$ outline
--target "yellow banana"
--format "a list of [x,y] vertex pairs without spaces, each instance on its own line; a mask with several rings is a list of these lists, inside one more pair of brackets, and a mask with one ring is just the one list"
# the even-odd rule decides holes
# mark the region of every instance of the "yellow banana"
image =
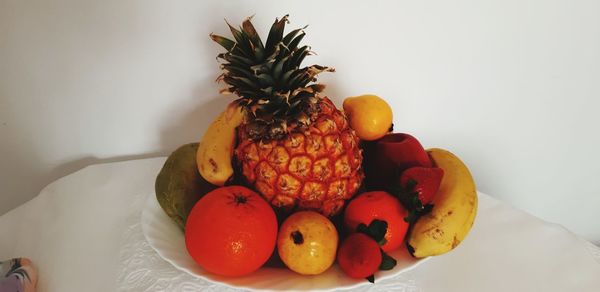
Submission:
[[408,241],[409,251],[418,258],[443,254],[455,248],[466,236],[471,228],[477,213],[477,195],[475,183],[466,165],[456,156],[450,152],[442,149],[434,148],[427,151],[436,166],[444,169],[444,175],[438,192],[432,201],[433,207],[431,212],[418,219],[409,235]]
[[241,108],[234,102],[228,105],[227,109],[218,116],[207,129],[200,142],[196,157],[198,169],[202,177],[207,181],[215,185],[222,186],[233,175],[232,156],[235,145],[236,129],[242,122],[244,116]]

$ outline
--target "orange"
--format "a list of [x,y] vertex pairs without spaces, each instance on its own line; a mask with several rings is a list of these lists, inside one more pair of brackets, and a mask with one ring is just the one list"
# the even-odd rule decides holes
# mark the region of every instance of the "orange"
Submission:
[[381,191],[365,192],[358,196],[348,204],[344,214],[344,222],[347,227],[352,232],[356,231],[358,224],[362,223],[368,226],[374,219],[386,221],[388,226],[385,236],[386,242],[381,248],[387,252],[399,248],[403,243],[409,224],[403,219],[408,215],[407,211],[396,198],[386,192]]
[[228,186],[219,188],[210,192],[197,202],[193,208],[187,220],[185,230],[185,238],[187,250],[192,258],[207,271],[215,274],[227,276],[239,276],[251,273],[261,267],[269,258],[274,250],[277,237],[277,220],[274,212],[269,204],[259,195],[250,189],[239,186]]

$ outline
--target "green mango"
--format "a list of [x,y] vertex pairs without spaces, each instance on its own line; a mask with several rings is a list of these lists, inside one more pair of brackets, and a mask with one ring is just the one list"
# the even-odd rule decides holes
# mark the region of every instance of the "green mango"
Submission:
[[181,146],[170,155],[165,162],[155,181],[155,189],[158,202],[167,215],[176,222],[179,227],[184,230],[186,221],[189,214],[196,202],[209,192],[217,188],[217,186],[211,184],[202,178],[198,170],[196,160],[196,154],[199,143],[192,143]]

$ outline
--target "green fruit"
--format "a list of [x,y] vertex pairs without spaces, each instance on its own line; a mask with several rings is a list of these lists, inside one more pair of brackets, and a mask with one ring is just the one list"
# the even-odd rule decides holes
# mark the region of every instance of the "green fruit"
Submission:
[[156,196],[160,205],[167,215],[173,219],[182,230],[184,230],[187,217],[195,203],[207,193],[218,187],[209,183],[201,177],[198,171],[196,160],[196,154],[199,144],[197,143],[191,143],[181,146],[168,157],[156,179],[155,186]]

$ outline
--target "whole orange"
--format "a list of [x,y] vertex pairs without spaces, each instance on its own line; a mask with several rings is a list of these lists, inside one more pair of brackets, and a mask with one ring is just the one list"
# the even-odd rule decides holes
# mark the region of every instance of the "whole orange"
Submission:
[[192,258],[207,271],[215,274],[227,276],[238,276],[248,274],[260,268],[269,258],[274,250],[277,237],[277,220],[274,212],[270,205],[259,195],[250,189],[239,186],[227,186],[211,191],[196,203],[187,220],[185,230],[185,239],[187,250]]
[[384,191],[373,191],[361,194],[351,201],[346,208],[344,215],[344,222],[351,232],[356,231],[358,224],[362,223],[368,226],[374,219],[386,221],[388,226],[385,236],[386,242],[381,248],[387,252],[399,248],[402,244],[409,225],[404,219],[408,215],[407,211],[396,198]]

